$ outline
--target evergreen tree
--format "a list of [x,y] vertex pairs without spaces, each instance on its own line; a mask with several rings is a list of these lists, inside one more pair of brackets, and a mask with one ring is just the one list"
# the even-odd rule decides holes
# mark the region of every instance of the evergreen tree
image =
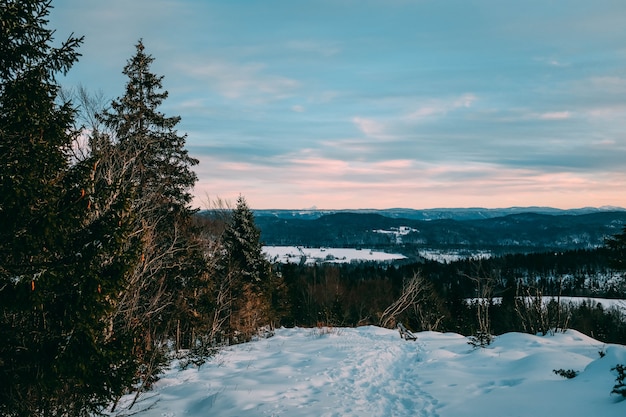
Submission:
[[[256,227],[253,213],[249,208],[244,197],[240,196],[232,213],[232,217],[222,237],[223,255],[219,266],[218,273],[221,283],[227,282],[230,302],[230,309],[228,313],[228,324],[227,334],[231,342],[237,342],[246,341],[256,333],[260,326],[269,325],[272,293],[271,282],[271,266],[262,253],[262,244],[260,240],[260,230]],[[235,334],[240,334],[242,338],[237,338]]]
[[161,89],[163,77],[151,73],[152,56],[145,54],[143,42],[139,41],[134,55],[122,70],[128,78],[124,95],[111,103],[111,110],[102,113],[98,118],[108,130],[121,163],[117,174],[131,199],[129,211],[133,219],[133,241],[130,245],[138,251],[137,264],[128,277],[127,289],[122,298],[117,320],[138,335],[138,343],[133,354],[142,365],[144,384],[149,386],[164,359],[163,355],[166,339],[175,337],[182,317],[180,295],[190,276],[200,273],[202,266],[202,257],[190,227],[191,216],[195,212],[189,207],[192,197],[190,191],[197,178],[191,168],[199,162],[190,157],[185,147],[186,136],[175,131],[181,117],[167,117],[158,109],[169,94]]
[[237,201],[236,207],[233,211],[231,220],[225,231],[223,237],[224,247],[228,255],[229,264],[241,277],[242,281],[257,284],[261,283],[267,273],[267,269],[268,263],[262,253],[262,244],[260,240],[260,231],[256,226],[253,213],[248,206],[244,197],[240,196]]
[[168,96],[168,91],[162,91],[162,81],[164,77],[153,74],[150,67],[155,59],[144,52],[144,43],[140,40],[136,46],[136,53],[127,63],[122,73],[128,77],[125,95],[111,103],[111,111],[103,112],[101,119],[112,132],[121,150],[127,152],[133,159],[134,171],[130,173],[130,181],[138,185],[136,204],[155,204],[150,209],[163,213],[174,212],[170,217],[181,213],[191,214],[189,204],[192,198],[190,191],[198,178],[190,168],[197,164],[198,160],[191,158],[185,148],[186,135],[179,135],[175,129],[180,120],[180,116],[168,117],[157,110]]
[[622,232],[616,235],[611,237],[606,240],[606,246],[609,250],[610,254],[610,261],[612,266],[618,270],[622,271],[626,270],[626,226],[622,231]]
[[0,1],[0,204],[0,358],[0,414],[8,416],[91,415],[115,398],[131,383],[135,367],[125,354],[128,340],[113,333],[110,328],[116,297],[123,287],[125,263],[124,243],[129,233],[121,206],[100,216],[92,211],[91,201],[101,197],[89,194],[93,160],[77,163],[71,159],[71,148],[76,135],[72,129],[75,112],[70,102],[59,103],[59,89],[54,76],[59,72],[67,72],[78,57],[77,48],[83,39],[71,37],[56,48],[52,46],[53,31],[47,28],[50,1]]

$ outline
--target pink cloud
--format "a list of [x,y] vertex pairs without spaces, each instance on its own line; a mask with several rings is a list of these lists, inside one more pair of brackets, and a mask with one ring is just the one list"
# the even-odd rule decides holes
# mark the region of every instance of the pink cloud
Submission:
[[413,164],[413,160],[403,159],[399,159],[397,160],[391,160],[379,162],[374,164],[375,168],[386,169],[405,169],[410,168]]
[[626,187],[626,174],[606,174],[599,176],[574,172],[548,173],[529,169],[509,168],[491,164],[465,163],[432,164],[402,159],[370,163],[363,161],[346,161],[322,157],[312,149],[284,160],[281,166],[248,163],[242,164],[218,161],[214,158],[203,158],[198,171],[200,179],[194,191],[197,197],[193,204],[204,207],[208,196],[217,196],[234,202],[240,193],[245,195],[252,208],[290,208],[295,209],[315,206],[328,209],[409,207],[414,208],[445,207],[501,207],[542,205],[566,208],[609,205],[626,207],[626,197],[623,192]]

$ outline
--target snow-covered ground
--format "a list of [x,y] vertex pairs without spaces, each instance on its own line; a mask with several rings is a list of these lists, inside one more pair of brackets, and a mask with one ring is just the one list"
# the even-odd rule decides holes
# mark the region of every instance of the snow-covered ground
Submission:
[[464,259],[489,259],[492,255],[491,251],[481,250],[449,250],[427,249],[419,250],[419,255],[424,258],[442,263],[449,263],[458,261]]
[[269,260],[273,262],[292,263],[300,263],[303,259],[306,264],[327,263],[373,262],[387,262],[400,259],[405,259],[405,255],[375,251],[368,249],[340,248],[309,248],[298,246],[263,246],[263,252]]
[[402,244],[402,237],[407,235],[413,232],[419,232],[418,230],[407,226],[401,226],[399,227],[393,227],[389,230],[373,230],[374,233],[386,234],[389,235],[394,236],[394,240],[396,244]]
[[[589,305],[594,306],[601,304],[604,309],[611,308],[618,308],[626,313],[626,300],[622,299],[612,299],[592,297],[575,297],[562,296],[560,299],[561,303],[567,303],[575,305],[578,305],[585,302]],[[553,299],[557,301],[557,297],[544,297],[548,302]]]
[[[593,297],[583,297],[561,296],[560,298],[556,296],[542,296],[542,303],[545,305],[553,301],[560,301],[561,304],[576,306],[578,306],[583,303],[587,303],[587,305],[593,308],[598,305],[602,305],[603,309],[611,309],[616,308],[626,314],[626,299],[613,299]],[[480,302],[487,303],[489,300],[482,298],[470,298],[465,301],[470,304]],[[491,301],[495,304],[499,304],[503,301],[501,297],[494,297]],[[528,297],[524,299],[527,302],[532,302],[532,298]]]
[[[538,416],[565,417],[582,416],[623,417],[626,413],[626,401],[610,392],[615,384],[616,374],[610,369],[626,362],[626,346],[604,344],[574,331],[542,337],[516,333],[499,336],[492,345],[484,349],[473,349],[467,342],[467,338],[457,334],[428,332],[418,333],[416,342],[401,340],[396,331],[369,326],[357,328],[279,329],[274,337],[227,348],[200,368],[179,370],[175,365],[163,375],[153,391],[145,394],[131,410],[123,410],[130,398],[123,398],[115,415],[135,415],[139,417],[270,416],[409,416],[413,417],[504,416]],[[566,379],[553,373],[554,368],[581,372],[575,379]]]

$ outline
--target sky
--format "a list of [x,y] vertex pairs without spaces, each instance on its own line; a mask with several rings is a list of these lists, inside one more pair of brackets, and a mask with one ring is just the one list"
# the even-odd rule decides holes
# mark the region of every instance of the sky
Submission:
[[82,87],[111,99],[122,96],[126,80],[121,72],[140,38],[153,58],[152,72],[164,76],[163,86],[170,94],[161,109],[167,116],[181,116],[177,131],[187,134],[187,150],[198,159],[194,206],[210,208],[217,199],[233,202],[242,194],[252,209],[318,209],[550,206],[560,208],[626,206],[626,2],[622,0],[447,0],[106,0],[55,0],[49,21],[58,42],[73,34],[85,37],[80,60],[60,82],[66,88]]

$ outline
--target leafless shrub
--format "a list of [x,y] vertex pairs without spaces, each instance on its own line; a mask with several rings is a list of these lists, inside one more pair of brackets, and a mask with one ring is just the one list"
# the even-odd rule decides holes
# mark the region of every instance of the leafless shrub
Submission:
[[412,277],[404,282],[402,293],[397,300],[396,300],[384,310],[380,318],[379,322],[382,327],[388,328],[392,328],[396,326],[398,317],[408,309],[419,304],[423,301],[426,291],[430,289],[430,288],[425,279],[418,273],[414,273]]

